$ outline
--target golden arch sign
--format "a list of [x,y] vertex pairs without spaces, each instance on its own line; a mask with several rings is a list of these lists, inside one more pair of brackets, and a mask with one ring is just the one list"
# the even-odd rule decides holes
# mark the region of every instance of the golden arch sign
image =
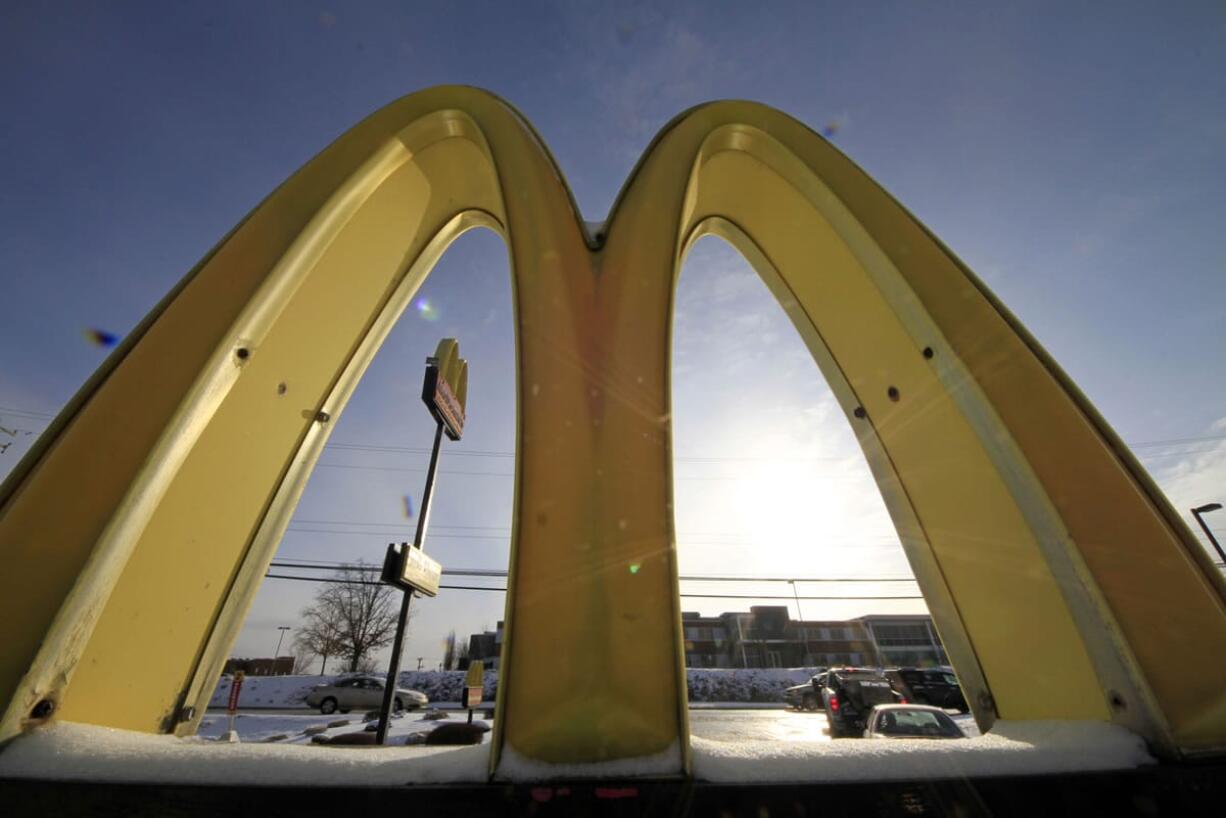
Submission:
[[1128,726],[1166,756],[1226,750],[1226,661],[1226,612],[1222,578],[1126,448],[1043,350],[957,259],[861,170],[802,124],[760,104],[721,101],[688,111],[667,126],[640,161],[601,232],[587,233],[557,167],[528,123],[504,102],[475,88],[441,87],[401,98],[353,128],[273,192],[174,289],[76,396],[0,490],[0,700],[7,702],[0,739],[57,717],[152,732],[191,732],[331,426],[390,327],[447,245],[470,227],[486,226],[504,235],[511,257],[519,376],[515,515],[495,753],[553,763],[658,756],[665,770],[688,770],[688,735],[670,493],[669,351],[672,298],[680,261],[697,236],[716,233],[745,255],[780,300],[836,393],[865,450],[931,611],[983,728],[999,718],[1109,721]]

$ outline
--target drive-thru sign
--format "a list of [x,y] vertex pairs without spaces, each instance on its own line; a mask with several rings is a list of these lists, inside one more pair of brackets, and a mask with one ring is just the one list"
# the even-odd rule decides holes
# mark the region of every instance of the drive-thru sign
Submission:
[[444,428],[450,440],[460,440],[464,427],[467,383],[467,362],[459,356],[458,342],[454,339],[445,338],[439,342],[434,356],[427,359],[427,368],[423,386],[422,398],[431,413]]
[[460,440],[463,431],[467,383],[467,362],[459,356],[458,341],[445,338],[438,343],[434,357],[427,358],[422,398],[437,424],[418,519],[414,543],[389,544],[382,572],[382,581],[400,588],[404,592],[392,650],[376,736],[376,744],[385,744],[399,672],[401,652],[412,598],[417,593],[432,597],[436,596],[440,587],[441,565],[424,554],[423,550],[442,438],[445,433],[452,440]]
[[440,563],[424,554],[421,548],[408,543],[390,544],[386,554],[382,577],[383,581],[401,588],[406,591],[415,591],[426,596],[433,597],[437,595],[441,576],[441,567]]

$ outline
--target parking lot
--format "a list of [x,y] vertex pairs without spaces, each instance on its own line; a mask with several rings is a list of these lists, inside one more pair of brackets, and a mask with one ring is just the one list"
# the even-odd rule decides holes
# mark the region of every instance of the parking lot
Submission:
[[[796,741],[810,742],[831,740],[825,713],[787,710],[780,708],[739,709],[734,707],[703,707],[689,710],[691,734],[702,739],[732,742],[745,740]],[[240,710],[240,718],[236,719],[236,729],[242,739],[248,741],[261,741],[274,734],[294,734],[306,727],[346,718],[351,719],[355,729],[359,722],[356,714],[327,716],[303,709],[257,710]],[[209,738],[220,736],[227,722],[224,711],[210,710],[199,735]],[[410,713],[398,727],[402,730],[428,729],[439,722],[421,722],[421,713]],[[950,715],[969,737],[979,734],[972,718],[968,715]],[[464,718],[463,711],[452,712],[452,719]]]

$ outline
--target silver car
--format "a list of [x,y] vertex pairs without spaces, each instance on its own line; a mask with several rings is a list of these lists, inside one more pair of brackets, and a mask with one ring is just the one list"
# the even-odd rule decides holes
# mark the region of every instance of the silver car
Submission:
[[[330,714],[338,710],[348,712],[352,709],[374,709],[382,706],[384,691],[384,681],[379,679],[370,677],[357,677],[340,680],[330,684],[317,685],[305,697],[306,704],[312,708],[318,708],[322,714]],[[424,707],[428,702],[427,696],[419,691],[397,688],[395,692],[394,710],[415,709]]]
[[966,738],[965,734],[944,710],[933,706],[906,704],[889,704],[875,706],[868,716],[864,737],[880,739],[913,738],[930,739],[949,739]]

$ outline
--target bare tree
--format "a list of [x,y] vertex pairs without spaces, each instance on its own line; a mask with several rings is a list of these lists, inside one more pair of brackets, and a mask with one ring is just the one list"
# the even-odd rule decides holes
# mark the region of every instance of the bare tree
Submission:
[[455,669],[456,647],[457,638],[455,630],[453,628],[445,639],[444,646],[443,669],[448,670]]
[[294,663],[292,673],[296,675],[304,674],[314,661],[314,654],[307,650],[296,649],[294,653]]
[[343,642],[339,628],[319,605],[318,598],[316,604],[301,611],[302,621],[296,631],[294,642],[295,648],[302,654],[321,657],[322,661],[320,675],[325,674],[328,658],[341,654],[343,647]]
[[374,652],[391,643],[394,638],[399,611],[396,604],[399,600],[393,588],[380,582],[380,568],[360,562],[339,568],[332,581],[322,586],[316,595],[314,604],[303,610],[304,625],[299,631],[300,635],[307,633],[318,637],[308,649],[321,656],[340,655],[347,661],[349,673],[373,666]]
[[366,654],[353,670],[360,673],[372,674],[376,672],[377,668],[377,664],[373,654]]

